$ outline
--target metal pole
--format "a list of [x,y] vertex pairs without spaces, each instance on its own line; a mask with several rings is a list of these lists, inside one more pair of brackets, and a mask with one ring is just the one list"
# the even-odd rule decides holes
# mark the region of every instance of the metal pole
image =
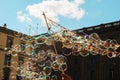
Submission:
[[[51,27],[48,25],[47,19],[45,13],[43,11],[43,15],[48,29],[49,34],[50,32]],[[52,36],[50,35],[52,39],[52,43],[55,50],[55,53],[58,54],[57,51],[54,40]]]

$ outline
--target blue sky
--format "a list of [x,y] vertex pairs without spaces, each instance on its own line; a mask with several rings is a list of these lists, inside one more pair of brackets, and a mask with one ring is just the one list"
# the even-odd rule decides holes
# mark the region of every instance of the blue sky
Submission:
[[85,27],[93,26],[95,25],[107,23],[120,20],[120,11],[119,6],[120,8],[120,0],[1,0],[0,3],[0,26],[1,26],[5,23],[7,24],[8,28],[20,32],[27,34],[34,35],[48,32],[45,24],[44,26],[42,12],[44,11],[46,14],[46,16],[60,24],[65,27],[72,30],[77,29],[79,29]]

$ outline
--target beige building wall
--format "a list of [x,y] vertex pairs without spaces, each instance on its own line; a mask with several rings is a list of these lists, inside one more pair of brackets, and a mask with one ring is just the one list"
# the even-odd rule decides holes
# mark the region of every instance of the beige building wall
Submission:
[[[16,80],[16,73],[17,75],[16,71],[18,64],[18,55],[16,54],[12,56],[11,63],[11,69],[10,80]],[[20,43],[20,39],[18,37],[14,37],[13,44],[14,45],[19,45]]]
[[[20,38],[18,38],[18,37],[11,34],[7,34],[7,32],[3,33],[5,32],[0,32],[0,80],[4,79],[3,78],[3,68],[5,67],[4,63],[6,51],[5,52],[7,41],[7,36],[13,37],[13,45],[22,43],[20,42]],[[14,55],[13,57],[12,55],[11,62],[11,66],[7,66],[11,69],[10,75],[9,79],[10,78],[9,80],[16,80],[16,68],[18,65],[18,55]],[[14,34],[14,31],[13,32]]]
[[4,66],[4,62],[5,54],[4,56],[5,52],[1,51],[0,52],[0,80],[2,80],[3,73],[2,75],[3,71],[2,69]]
[[3,33],[0,32],[0,80],[2,80],[3,73],[2,75],[3,71],[4,70],[2,70],[4,66],[4,61],[5,55],[5,51],[3,51],[6,46],[6,42],[7,36],[6,38],[7,35]]
[[0,33],[0,48],[4,49],[6,46],[7,38],[7,34],[5,34],[1,32]]

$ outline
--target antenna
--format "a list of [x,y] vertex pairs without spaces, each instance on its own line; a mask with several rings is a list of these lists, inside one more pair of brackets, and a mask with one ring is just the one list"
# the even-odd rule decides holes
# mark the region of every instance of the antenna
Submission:
[[38,26],[39,24],[37,22],[37,26],[36,30],[37,28],[36,32],[38,35]]
[[31,25],[29,25],[29,36],[31,32]]

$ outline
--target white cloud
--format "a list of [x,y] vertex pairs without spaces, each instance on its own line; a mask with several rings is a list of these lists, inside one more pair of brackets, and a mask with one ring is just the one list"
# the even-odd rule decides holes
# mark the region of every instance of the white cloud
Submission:
[[18,11],[17,14],[17,19],[21,22],[26,22],[30,23],[31,21],[31,20],[28,15],[24,13],[23,15],[22,11]]
[[[30,5],[27,6],[26,10],[28,11],[30,15],[35,17],[36,18],[43,19],[42,13],[45,12],[46,15],[53,20],[57,22],[58,20],[59,22],[59,16],[63,16],[67,18],[77,19],[81,19],[85,14],[85,12],[81,7],[80,9],[80,5],[84,3],[84,0],[71,0],[73,1],[66,0],[43,0],[41,3]],[[27,16],[24,15],[20,15],[18,16],[21,21],[23,21],[25,17],[26,20],[26,18]]]
[[[85,13],[84,9],[83,9],[80,7],[82,3],[83,4],[85,1],[83,0],[42,0],[42,2],[36,4],[30,5],[29,4],[26,8],[26,9],[25,13],[24,11],[18,11],[17,14],[17,20],[18,18],[20,22],[28,22],[28,24],[34,24],[34,21],[32,22],[31,18],[36,20],[37,17],[37,20],[41,19],[39,20],[43,21],[41,24],[40,22],[40,29],[37,31],[40,33],[46,32],[47,31],[46,27],[46,23],[45,25],[44,21],[43,12],[45,12],[46,16],[56,22],[58,22],[61,15],[62,16],[66,18],[76,19],[78,20],[82,18],[84,18],[82,17],[86,14]],[[32,27],[32,31],[34,31],[35,28],[36,30],[35,25],[33,29]]]

